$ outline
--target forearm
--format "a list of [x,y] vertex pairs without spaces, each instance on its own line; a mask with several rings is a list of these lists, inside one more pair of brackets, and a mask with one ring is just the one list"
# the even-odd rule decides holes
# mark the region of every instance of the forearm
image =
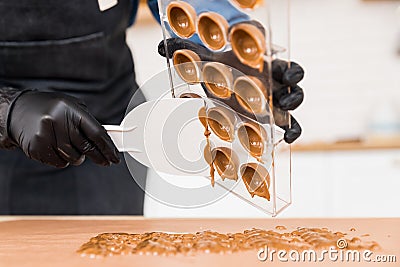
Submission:
[[12,148],[16,146],[13,140],[9,137],[8,132],[8,115],[12,107],[15,100],[24,90],[14,88],[6,87],[0,87],[0,149],[8,149]]

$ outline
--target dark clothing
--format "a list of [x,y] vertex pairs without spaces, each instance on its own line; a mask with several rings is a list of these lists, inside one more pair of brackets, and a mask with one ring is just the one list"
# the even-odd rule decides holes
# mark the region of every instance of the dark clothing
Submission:
[[[74,215],[78,214],[93,215],[139,215],[143,213],[144,194],[130,174],[123,160],[120,164],[109,167],[101,167],[87,160],[79,167],[70,166],[65,169],[54,168],[29,159],[19,150],[12,151],[1,151],[0,156],[0,214],[21,215]],[[146,169],[138,163],[134,174],[144,178],[146,174]]]
[[[7,114],[11,104],[20,91],[27,89],[64,93],[84,100],[89,110],[101,124],[119,124],[122,120],[129,101],[138,87],[135,81],[133,60],[130,51],[125,41],[125,31],[138,7],[138,1],[120,0],[117,5],[103,12],[100,11],[97,0],[17,0],[0,0],[0,89],[0,147],[7,148],[12,146],[7,138]],[[0,214],[142,214],[144,194],[132,178],[123,160],[121,164],[106,168],[98,166],[89,161],[78,167],[71,166],[65,169],[58,169],[40,164],[29,159],[18,149],[11,151],[0,150]],[[142,179],[146,174],[146,168],[138,164],[134,174]]]
[[110,124],[120,122],[132,94],[136,88],[133,63],[130,51],[125,41],[125,31],[129,24],[131,9],[131,0],[119,0],[118,5],[104,12],[99,11],[97,0],[72,0],[68,1],[30,0],[13,1],[9,0],[0,0],[0,87],[33,88],[41,90],[68,93],[84,100],[92,114],[102,123]]

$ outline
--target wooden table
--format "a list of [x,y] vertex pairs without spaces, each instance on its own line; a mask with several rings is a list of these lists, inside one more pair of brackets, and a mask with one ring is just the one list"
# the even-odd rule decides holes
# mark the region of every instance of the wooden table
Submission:
[[137,255],[123,256],[117,256],[99,259],[92,259],[78,255],[76,251],[81,245],[97,234],[107,232],[116,232],[139,233],[154,231],[179,232],[193,232],[207,230],[212,230],[222,232],[237,232],[252,228],[274,229],[278,225],[286,226],[289,230],[298,227],[326,227],[334,231],[348,232],[352,228],[356,229],[355,235],[371,234],[369,238],[378,242],[383,249],[375,254],[395,255],[398,263],[368,263],[348,264],[326,261],[322,264],[332,266],[400,266],[400,218],[394,219],[259,219],[212,219],[206,220],[202,219],[152,220],[139,217],[27,217],[0,217],[0,267],[27,266],[32,267],[39,266],[43,267],[50,266],[62,267],[81,266],[111,266],[115,267],[124,266],[163,266],[208,266],[282,266],[309,266],[309,264],[270,262],[260,262],[257,258],[257,251],[244,252],[225,255],[202,254],[195,256],[141,256]]

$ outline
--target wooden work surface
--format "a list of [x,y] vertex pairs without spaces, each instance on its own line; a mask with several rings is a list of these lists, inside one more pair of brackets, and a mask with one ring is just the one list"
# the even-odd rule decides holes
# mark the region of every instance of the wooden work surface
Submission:
[[170,220],[172,219],[149,220],[138,217],[128,217],[100,218],[96,217],[72,218],[65,217],[29,218],[20,218],[0,217],[0,267],[24,266],[35,267],[55,266],[60,267],[69,266],[111,266],[115,267],[124,266],[163,266],[207,266],[276,266],[309,266],[309,264],[300,264],[261,262],[257,260],[257,252],[244,252],[225,255],[202,254],[195,256],[141,256],[137,255],[119,256],[97,259],[93,259],[82,257],[76,253],[77,249],[92,237],[100,233],[111,232],[141,233],[155,231],[178,232],[193,232],[207,230],[212,230],[222,232],[238,232],[252,228],[274,229],[277,225],[284,225],[289,229],[299,227],[326,227],[333,231],[349,232],[352,227],[356,229],[355,235],[371,234],[368,238],[377,241],[383,249],[375,254],[383,254],[396,255],[397,263],[354,264],[332,263],[327,260],[322,264],[333,266],[400,266],[400,219],[260,219],[230,219],[226,220],[216,219]]

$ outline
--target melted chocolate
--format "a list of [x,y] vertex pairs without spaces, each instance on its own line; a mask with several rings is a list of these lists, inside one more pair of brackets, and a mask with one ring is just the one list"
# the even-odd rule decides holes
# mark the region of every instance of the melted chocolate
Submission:
[[252,123],[248,122],[240,126],[238,130],[238,136],[239,140],[244,148],[250,153],[250,155],[257,159],[261,163],[263,163],[262,159],[261,159],[264,152],[264,144],[267,138],[267,135],[264,129],[259,125]]
[[265,37],[261,31],[254,25],[246,23],[239,23],[232,27],[230,31],[230,35],[229,39],[231,39],[232,49],[239,60],[244,64],[254,68],[258,69],[260,73],[263,71],[264,65],[264,61],[263,57],[265,53],[266,49]]
[[222,49],[226,46],[227,40],[227,33],[229,25],[225,18],[217,13],[211,12],[207,12],[201,14],[198,20],[198,34],[204,45],[213,50],[218,50]]
[[252,198],[256,195],[260,197],[264,198],[270,201],[270,194],[269,190],[270,182],[270,177],[268,171],[261,165],[254,163],[249,163],[241,166],[241,173],[242,179],[246,187]]
[[[345,237],[345,233],[331,231],[325,228],[297,228],[296,230],[283,232],[286,228],[285,226],[276,226],[277,231],[258,229],[245,230],[244,232],[223,234],[218,232],[208,231],[193,233],[171,233],[154,232],[139,234],[115,233],[104,233],[92,238],[77,251],[81,256],[96,257],[101,257],[117,255],[137,254],[140,255],[146,254],[153,255],[175,255],[179,254],[188,255],[192,255],[200,253],[217,253],[222,254],[239,252],[244,251],[257,250],[266,246],[272,249],[281,250],[295,250],[302,251],[308,249],[313,249],[317,250],[326,249],[330,247],[337,247],[338,240]],[[379,249],[378,243],[374,241],[364,241],[357,237],[345,239],[348,245],[347,249],[358,250],[375,250]]]
[[[199,112],[199,117],[201,121],[201,122],[205,128],[204,136],[206,137],[207,143],[205,150],[205,155],[206,159],[208,156],[208,159],[210,167],[210,170],[211,184],[213,188],[215,185],[215,171],[213,158],[212,153],[210,140],[209,138],[211,134],[211,132],[209,129],[208,124],[208,120],[206,116],[203,114],[206,114],[205,108],[202,108]],[[204,115],[202,119],[201,115]]]
[[167,14],[169,23],[174,32],[179,36],[184,38],[188,38],[192,36],[196,31],[196,27],[195,23],[196,17],[196,12],[194,8],[189,4],[182,1],[178,2],[174,1],[168,5],[167,10]]
[[[210,176],[212,188],[215,186],[215,171],[217,171],[223,181],[227,178],[236,181],[238,178],[237,174],[239,166],[239,160],[236,154],[230,148],[223,147],[212,149],[210,141],[210,137],[211,133],[210,128],[222,139],[221,137],[225,133],[217,131],[213,127],[213,123],[216,123],[215,120],[209,118],[206,113],[206,110],[203,106],[198,113],[198,117],[205,129],[204,134],[207,140],[207,144],[204,150],[204,157],[210,168]],[[250,163],[242,166],[241,175],[244,183],[251,197],[258,196],[270,201],[270,194],[269,189],[270,179],[268,171],[261,165]],[[253,155],[262,164],[261,155],[264,147],[263,142],[263,137],[254,130],[249,133],[245,132],[240,135],[249,137],[251,144],[247,144],[249,153]],[[264,129],[260,128],[260,132]],[[229,136],[229,135],[226,131],[226,135]],[[258,153],[258,156],[253,154]]]

